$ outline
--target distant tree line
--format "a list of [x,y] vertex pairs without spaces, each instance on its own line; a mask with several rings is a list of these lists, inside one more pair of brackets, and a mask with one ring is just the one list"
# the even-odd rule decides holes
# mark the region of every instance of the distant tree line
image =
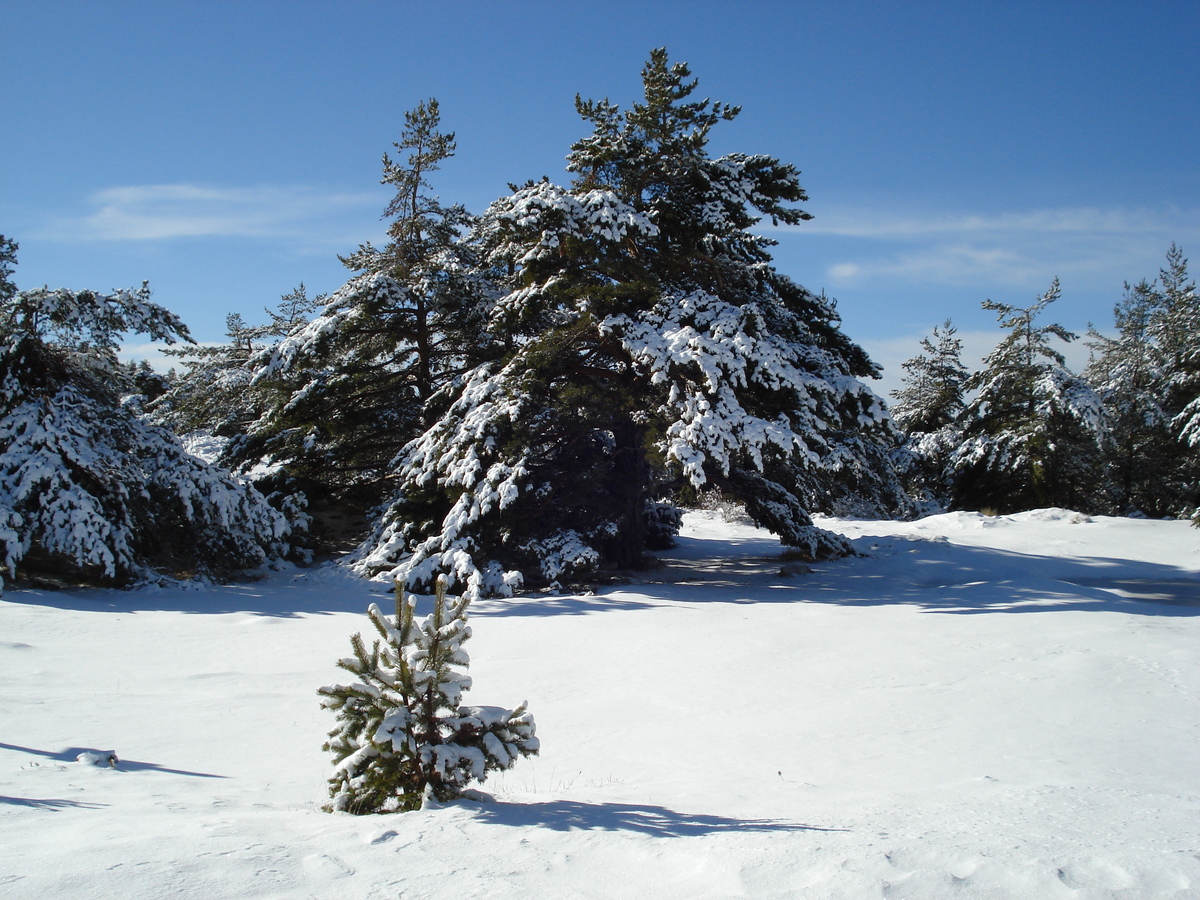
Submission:
[[1057,505],[1091,513],[1194,517],[1200,508],[1200,301],[1181,249],[1172,244],[1158,278],[1126,286],[1125,296],[1115,307],[1115,337],[1089,330],[1090,362],[1082,374],[1071,373],[1057,347],[1078,337],[1061,326],[1039,320],[1059,294],[1058,280],[1030,306],[1021,309],[987,300],[983,308],[996,311],[1005,336],[974,374],[961,361],[962,344],[949,320],[921,342],[921,353],[904,363],[903,388],[893,393],[893,415],[907,436],[895,459],[910,491],[918,500],[944,508],[1010,511]]

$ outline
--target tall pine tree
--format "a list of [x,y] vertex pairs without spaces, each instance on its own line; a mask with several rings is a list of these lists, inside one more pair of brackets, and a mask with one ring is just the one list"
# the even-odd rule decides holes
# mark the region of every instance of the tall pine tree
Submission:
[[1181,250],[1173,244],[1167,254],[1167,265],[1153,282],[1144,280],[1126,290],[1125,298],[1114,310],[1117,337],[1110,338],[1093,331],[1091,345],[1095,354],[1086,374],[1102,396],[1111,428],[1105,451],[1105,462],[1117,511],[1138,510],[1153,516],[1187,513],[1200,504],[1200,399],[1200,304]]
[[897,468],[904,476],[908,492],[920,501],[936,509],[949,502],[950,484],[948,465],[961,440],[960,418],[965,410],[964,387],[970,374],[961,362],[962,340],[956,337],[957,330],[948,318],[940,329],[935,325],[932,336],[921,340],[921,353],[903,363],[903,388],[893,393],[892,415],[906,436],[904,444],[894,455]]
[[961,362],[962,344],[951,321],[947,319],[941,328],[934,326],[932,336],[921,339],[921,353],[902,364],[904,372],[902,389],[893,392],[892,414],[900,428],[907,433],[930,433],[953,423],[965,409],[964,385],[970,375]]
[[1114,512],[1124,513],[1139,511],[1152,516],[1163,515],[1170,502],[1169,484],[1174,443],[1170,430],[1170,415],[1165,407],[1165,358],[1151,331],[1161,307],[1161,296],[1154,283],[1144,280],[1131,287],[1127,283],[1125,297],[1113,310],[1118,336],[1109,338],[1094,330],[1089,333],[1093,357],[1084,375],[1102,397],[1108,427],[1103,449],[1104,479]]
[[1069,342],[1077,337],[1058,324],[1035,324],[1040,313],[1061,295],[1057,278],[1048,291],[1029,307],[1020,308],[987,300],[982,308],[996,311],[1001,327],[1010,332],[984,360],[984,368],[967,380],[966,390],[978,392],[962,416],[964,440],[952,457],[953,503],[957,508],[988,509],[1004,512],[1056,505],[1089,511],[1097,504],[1095,475],[1104,424],[1100,399],[1088,384],[1067,369],[1063,355],[1051,342],[1053,338]]
[[1189,507],[1200,508],[1200,369],[1200,295],[1187,270],[1187,260],[1179,247],[1173,244],[1167,254],[1167,268],[1160,270],[1159,280],[1163,297],[1163,310],[1152,327],[1164,357],[1166,381],[1165,409],[1172,416],[1171,429],[1175,442],[1170,490],[1173,511],[1184,511]]
[[366,243],[342,262],[358,273],[328,299],[320,316],[297,327],[254,359],[254,385],[272,389],[279,398],[252,427],[236,451],[247,465],[265,457],[318,492],[359,495],[364,502],[377,503],[386,496],[392,475],[391,461],[401,447],[422,429],[424,407],[436,388],[473,360],[484,337],[483,309],[490,287],[460,237],[473,219],[460,205],[445,206],[432,194],[428,178],[455,151],[454,133],[441,133],[438,103],[432,100],[405,114],[405,127],[395,148],[409,153],[405,162],[383,155],[383,182],[397,191],[383,214],[391,219],[388,243],[380,249]]
[[[771,268],[770,241],[750,230],[764,217],[795,225],[809,216],[793,204],[806,199],[795,169],[768,156],[729,155],[713,160],[707,153],[709,131],[738,113],[733,106],[690,99],[696,85],[685,65],[669,63],[665,50],[655,50],[642,72],[644,100],[625,111],[608,101],[577,101],[577,109],[594,131],[572,147],[567,166],[578,176],[570,188],[532,181],[491,205],[474,236],[504,291],[492,308],[489,329],[498,353],[449,384],[433,404],[443,413],[400,456],[400,493],[356,559],[364,571],[390,570],[419,587],[444,572],[472,593],[504,591],[522,579],[531,584],[581,578],[602,565],[639,566],[645,546],[647,504],[681,486],[715,486],[739,497],[754,518],[811,558],[848,553],[848,542],[813,525],[804,501],[850,484],[892,433],[881,402],[857,379],[877,374],[877,367],[841,333],[832,302],[799,286]],[[880,480],[881,504],[895,497],[894,480]]]

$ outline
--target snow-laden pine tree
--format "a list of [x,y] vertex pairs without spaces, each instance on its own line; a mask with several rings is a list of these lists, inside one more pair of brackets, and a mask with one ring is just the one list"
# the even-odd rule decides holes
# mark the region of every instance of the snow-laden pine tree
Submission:
[[578,175],[570,187],[531,181],[490,206],[473,235],[504,289],[488,320],[496,355],[462,374],[432,399],[439,416],[399,456],[400,492],[355,561],[362,571],[391,571],[418,588],[444,572],[467,593],[503,592],[522,579],[530,585],[585,577],[600,566],[638,566],[645,546],[647,505],[684,485],[721,489],[741,499],[752,517],[811,558],[849,553],[843,538],[813,526],[808,504],[868,487],[881,507],[901,494],[887,471],[885,442],[892,439],[891,425],[879,399],[858,380],[879,370],[841,331],[832,300],[806,290],[771,267],[770,240],[753,232],[762,217],[794,225],[810,216],[792,204],[806,199],[794,167],[767,156],[734,153],[713,160],[706,149],[711,128],[739,112],[725,104],[691,100],[696,84],[685,65],[669,63],[665,50],[654,50],[642,73],[644,101],[624,111],[608,101],[577,101],[577,109],[594,131],[572,147],[567,167]]
[[379,635],[369,651],[359,633],[350,639],[354,655],[337,664],[358,679],[354,683],[329,685],[319,689],[323,706],[337,712],[338,723],[324,749],[333,753],[336,769],[329,781],[330,810],[359,814],[414,810],[431,801],[447,801],[460,796],[471,781],[485,781],[488,772],[509,769],[520,756],[536,755],[539,749],[534,720],[524,703],[512,710],[487,706],[461,706],[463,692],[470,688],[469,658],[462,646],[472,633],[467,621],[468,597],[447,598],[444,579],[438,581],[431,614],[418,624],[415,618],[416,598],[405,594],[400,583],[395,586],[396,610],[394,617],[386,616],[372,603],[367,614]]
[[899,427],[906,433],[931,433],[953,423],[965,409],[964,385],[970,374],[961,362],[962,340],[956,337],[957,329],[948,318],[940,327],[934,326],[931,337],[922,338],[919,354],[903,363],[903,387],[892,394],[894,401],[890,409]]
[[255,357],[254,386],[273,390],[278,398],[232,451],[249,466],[264,458],[295,476],[334,494],[356,493],[372,504],[384,500],[393,473],[391,462],[400,448],[423,428],[423,408],[434,390],[465,365],[478,343],[486,339],[482,307],[490,289],[460,237],[473,220],[460,205],[445,206],[431,193],[428,178],[455,150],[454,134],[441,132],[438,103],[434,99],[405,114],[406,125],[396,149],[409,152],[406,162],[383,157],[383,181],[397,192],[383,215],[391,220],[388,243],[381,249],[367,243],[342,261],[357,274],[328,298],[322,312]]
[[285,553],[292,525],[254,490],[186,453],[172,433],[148,422],[120,399],[130,386],[114,352],[122,332],[141,333],[162,341],[189,340],[186,326],[169,311],[151,302],[148,287],[111,293],[42,289],[19,292],[9,280],[17,245],[0,239],[0,502],[0,565],[11,573],[18,568],[45,569],[118,583],[166,574],[225,573],[252,567]]
[[1010,332],[984,360],[984,367],[966,382],[966,389],[977,393],[962,415],[963,441],[951,456],[953,503],[956,508],[991,509],[1001,512],[1055,506],[1091,511],[1098,504],[1096,474],[1105,426],[1100,398],[1086,382],[1066,369],[1064,357],[1051,343],[1052,338],[1071,342],[1076,336],[1058,324],[1034,324],[1040,313],[1061,294],[1057,278],[1047,292],[1023,309],[987,300],[982,308],[996,311],[1001,327]]
[[905,434],[905,442],[893,455],[897,468],[904,476],[909,493],[921,501],[942,506],[947,503],[950,492],[947,468],[952,455],[961,442],[960,418],[965,410],[964,386],[970,374],[961,362],[962,340],[956,337],[957,330],[948,318],[940,328],[935,326],[931,337],[922,338],[919,354],[903,363],[903,387],[893,393],[892,415]]
[[1175,510],[1183,511],[1190,507],[1200,509],[1200,295],[1187,270],[1187,260],[1179,247],[1173,244],[1167,254],[1167,267],[1160,271],[1159,280],[1162,296],[1162,312],[1153,322],[1152,329],[1163,354],[1166,380],[1164,406],[1171,417],[1171,430],[1176,443],[1169,489]]
[[167,391],[152,404],[150,410],[155,419],[182,435],[194,432],[206,432],[226,440],[243,432],[247,424],[258,416],[249,392],[250,372],[247,363],[253,350],[254,329],[247,326],[239,313],[226,316],[226,343],[217,345],[191,345],[180,348],[168,348],[163,352],[178,359],[180,367]]
[[1103,400],[1108,434],[1101,451],[1105,467],[1102,475],[1111,496],[1112,511],[1122,513],[1136,511],[1159,517],[1169,510],[1172,502],[1170,482],[1174,449],[1170,414],[1165,407],[1166,359],[1152,333],[1152,325],[1161,308],[1161,295],[1154,283],[1143,280],[1131,287],[1127,283],[1125,297],[1113,310],[1117,335],[1111,338],[1092,330],[1089,334],[1093,356],[1084,374]]
[[1103,398],[1110,429],[1104,459],[1116,511],[1138,510],[1152,516],[1178,515],[1200,505],[1200,338],[1200,302],[1187,272],[1187,261],[1174,244],[1167,253],[1167,265],[1153,282],[1144,280],[1126,290],[1125,298],[1114,310],[1117,335],[1111,338],[1091,331],[1094,356],[1085,374]]

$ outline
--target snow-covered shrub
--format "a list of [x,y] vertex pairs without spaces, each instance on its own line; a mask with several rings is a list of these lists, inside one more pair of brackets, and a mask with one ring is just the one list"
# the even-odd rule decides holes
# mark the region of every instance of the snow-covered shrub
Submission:
[[752,524],[751,520],[746,512],[744,504],[716,488],[681,494],[686,506],[717,513],[725,523]]
[[169,342],[189,339],[186,328],[172,313],[149,301],[149,289],[103,294],[62,290],[4,291],[0,299],[0,563],[11,575],[20,564],[114,582],[129,582],[163,573],[188,575],[204,572],[218,574],[249,568],[286,553],[293,525],[255,490],[185,452],[173,433],[147,422],[133,405],[121,404],[122,388],[129,387],[114,352],[120,332],[135,331]]
[[673,504],[648,500],[646,507],[646,533],[645,544],[647,549],[654,550],[668,549],[675,546],[675,538],[682,525],[682,510]]
[[8,524],[0,534],[9,571],[32,552],[103,580],[126,581],[149,577],[157,570],[178,575],[204,570],[216,574],[250,568],[286,553],[291,524],[254,489],[238,482],[227,473],[187,454],[171,433],[99,398],[65,385],[50,396],[31,398],[0,414],[0,521]]
[[438,579],[433,611],[419,626],[415,621],[415,597],[405,594],[401,582],[396,583],[396,616],[388,617],[373,603],[367,613],[379,636],[369,652],[359,633],[350,638],[354,654],[337,664],[360,680],[348,685],[336,684],[319,688],[323,706],[337,712],[338,723],[324,749],[333,753],[337,769],[329,780],[330,810],[360,814],[414,810],[431,801],[446,801],[460,796],[470,781],[484,781],[489,771],[509,769],[520,756],[535,755],[539,749],[534,720],[524,704],[510,710],[494,706],[461,706],[462,693],[470,688],[469,658],[461,646],[472,634],[467,622],[468,596],[446,599],[446,579]]

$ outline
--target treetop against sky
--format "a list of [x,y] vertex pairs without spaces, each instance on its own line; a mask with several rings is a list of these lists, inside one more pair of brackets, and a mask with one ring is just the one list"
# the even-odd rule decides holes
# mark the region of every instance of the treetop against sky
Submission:
[[743,106],[738,120],[713,129],[713,152],[767,153],[799,168],[814,220],[773,229],[778,270],[837,298],[848,335],[864,344],[898,382],[899,364],[933,326],[952,316],[972,353],[972,332],[995,332],[984,298],[1026,306],[1058,276],[1064,289],[1056,314],[1072,330],[1108,326],[1124,282],[1155,275],[1172,240],[1193,255],[1200,246],[1199,63],[1189,48],[1200,33],[1200,9],[1193,3],[1012,3],[986,9],[949,3],[895,4],[754,3],[734,11],[726,4],[439,4],[203,4],[13,2],[6,5],[1,57],[6,86],[6,130],[0,149],[0,231],[20,241],[20,286],[129,287],[149,278],[156,301],[181,315],[199,340],[220,340],[229,311],[253,320],[302,281],[312,294],[336,289],[347,277],[337,258],[366,240],[382,243],[388,189],[379,185],[379,158],[399,136],[405,110],[435,96],[459,150],[433,178],[439,196],[479,213],[511,183],[545,175],[563,184],[568,147],[589,131],[574,111],[574,95],[626,104],[639,95],[638,73],[650,47],[665,46],[700,78],[700,95]]

